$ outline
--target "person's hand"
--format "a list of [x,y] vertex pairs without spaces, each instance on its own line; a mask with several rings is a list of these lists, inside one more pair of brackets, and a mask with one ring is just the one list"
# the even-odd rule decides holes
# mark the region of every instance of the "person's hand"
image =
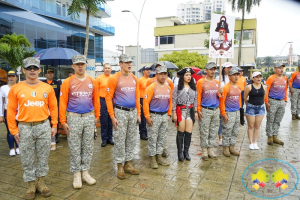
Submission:
[[294,91],[290,88],[290,91],[292,97],[294,92]]
[[[100,121],[99,117],[98,120],[96,117],[94,121],[95,125],[95,127],[98,123],[99,121],[100,123]],[[100,124],[101,127],[101,122]]]
[[227,124],[229,119],[227,115],[226,115],[224,116],[223,117],[225,125],[226,124]]
[[15,136],[14,134],[14,138],[17,144],[19,145],[20,137],[19,138],[19,134],[18,132]]
[[0,116],[0,122],[1,124],[4,120],[4,117],[2,116]]
[[199,121],[203,121],[202,120],[203,115],[201,111],[198,112],[198,117]]
[[219,94],[222,94],[223,92],[223,88],[219,88],[218,90]]
[[112,124],[115,130],[117,131],[117,127],[119,124],[117,119],[115,118],[110,119],[112,120]]
[[177,121],[177,117],[176,113],[174,114],[173,112],[173,120],[175,124]]
[[195,120],[198,120],[199,116],[198,118],[198,112],[195,112]]
[[149,118],[147,119],[146,120],[147,123],[151,128],[153,124],[153,120],[151,118]]
[[170,120],[171,116],[168,115],[168,122]]
[[69,135],[69,130],[71,130],[67,123],[66,123],[62,125],[62,127],[67,136]]
[[57,133],[57,128],[55,127],[56,128],[51,128],[51,137],[54,137]]
[[269,103],[268,103],[264,104],[266,105],[266,109],[269,113],[270,105]]
[[137,121],[140,122],[141,122],[141,115],[137,115]]

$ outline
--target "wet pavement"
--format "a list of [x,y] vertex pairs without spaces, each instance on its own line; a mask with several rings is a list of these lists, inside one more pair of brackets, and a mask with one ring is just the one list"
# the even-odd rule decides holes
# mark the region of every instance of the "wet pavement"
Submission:
[[[222,146],[217,146],[214,151],[219,155],[217,160],[202,161],[201,157],[201,153],[198,124],[197,122],[194,128],[191,147],[190,149],[191,161],[178,162],[177,157],[177,151],[175,138],[176,134],[174,124],[170,122],[169,127],[168,141],[166,146],[169,153],[167,160],[171,163],[170,166],[159,166],[159,169],[151,169],[149,165],[149,161],[147,145],[147,141],[140,140],[137,133],[134,159],[132,162],[134,166],[140,170],[140,175],[132,175],[126,174],[126,180],[119,180],[116,176],[117,169],[113,159],[113,146],[109,145],[105,147],[101,147],[100,129],[98,129],[98,137],[95,142],[93,158],[90,173],[97,181],[96,185],[89,186],[84,183],[82,189],[76,190],[72,188],[72,175],[69,170],[69,153],[66,137],[60,136],[56,151],[51,151],[49,162],[50,171],[46,178],[46,182],[53,194],[49,199],[76,199],[80,200],[109,199],[161,199],[166,200],[170,199],[174,200],[181,199],[214,199],[218,200],[225,199],[262,199],[248,192],[243,185],[242,178],[245,169],[252,163],[262,159],[273,158],[282,160],[292,165],[298,173],[300,170],[300,139],[299,134],[300,124],[300,120],[291,120],[290,109],[289,103],[281,126],[279,138],[285,142],[284,146],[275,145],[271,146],[267,146],[267,138],[265,132],[265,118],[262,124],[260,137],[258,142],[259,150],[248,150],[249,143],[246,131],[246,126],[240,126],[236,147],[241,152],[239,158],[234,156],[227,158],[222,155]],[[22,199],[27,189],[27,184],[23,182],[22,176],[23,172],[19,156],[8,157],[9,150],[6,140],[6,130],[3,122],[0,126],[0,199]],[[300,189],[298,185],[289,195],[279,198],[291,200],[300,198]],[[261,188],[257,190],[251,187],[251,179],[245,179],[245,185],[254,193],[261,190],[264,195],[273,191]],[[274,188],[285,194],[293,189],[296,183],[296,178],[291,178],[291,172],[287,190]],[[38,193],[35,199],[44,199]]]

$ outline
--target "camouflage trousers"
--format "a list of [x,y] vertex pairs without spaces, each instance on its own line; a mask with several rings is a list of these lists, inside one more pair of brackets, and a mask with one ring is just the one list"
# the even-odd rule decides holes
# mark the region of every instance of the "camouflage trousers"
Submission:
[[81,116],[69,115],[67,117],[67,123],[70,128],[68,138],[68,143],[70,154],[70,171],[75,174],[76,172],[88,170],[90,166],[93,154],[94,140],[95,115],[92,112],[90,115],[82,117]]
[[[18,124],[20,139],[20,147],[19,145],[20,152],[20,156],[23,170],[24,170],[23,178],[25,182],[36,180],[36,177],[41,177],[47,175],[49,170],[48,161],[49,156],[50,152],[51,142],[51,129],[49,119],[43,123],[34,126]],[[35,157],[37,157],[36,167],[35,165]]]
[[269,98],[270,109],[267,112],[266,131],[267,136],[277,136],[279,131],[281,121],[282,121],[285,111],[285,101],[283,100],[277,100]]
[[294,92],[292,96],[291,97],[291,112],[293,115],[298,114],[300,114],[300,89],[294,88],[292,88],[293,92]]
[[116,119],[118,120],[119,125],[117,126],[117,130],[113,129],[114,143],[115,141],[114,148],[114,158],[116,162],[116,163],[120,163],[124,164],[126,160],[127,161],[131,161],[133,159],[134,155],[134,149],[136,145],[135,139],[137,134],[137,110],[135,109],[131,111],[127,111],[116,108],[114,110]]
[[199,119],[200,138],[200,146],[206,148],[213,147],[215,146],[215,142],[218,132],[219,128],[220,120],[219,116],[220,114],[219,108],[215,109],[216,110],[211,110],[203,108],[202,107],[201,111],[203,115],[201,122]]
[[148,124],[146,125],[148,133],[148,144],[149,156],[154,156],[158,154],[162,154],[163,152],[165,140],[166,140],[168,132],[168,115],[166,114],[162,115],[151,113],[151,118],[153,121],[151,128]]
[[223,116],[221,119],[222,129],[222,141],[223,141],[222,145],[225,146],[235,145],[236,143],[236,139],[239,131],[240,119],[240,112],[239,110],[232,112],[226,112],[226,113],[228,117],[228,121],[227,124],[225,124]]

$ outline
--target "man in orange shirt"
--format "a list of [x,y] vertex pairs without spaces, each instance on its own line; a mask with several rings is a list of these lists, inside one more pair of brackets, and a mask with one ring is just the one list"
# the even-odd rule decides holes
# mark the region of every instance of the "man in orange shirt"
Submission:
[[268,78],[266,82],[267,90],[265,97],[265,102],[267,113],[266,129],[266,133],[268,137],[268,142],[267,140],[268,145],[273,145],[273,142],[274,143],[282,145],[285,144],[277,137],[279,132],[280,124],[283,118],[285,112],[285,108],[287,101],[287,92],[288,82],[287,77],[283,76],[283,73],[285,65],[281,63],[276,63],[276,65],[274,69],[275,74],[268,77]]
[[245,77],[243,77],[243,69],[239,68],[238,69],[239,73],[239,77],[237,83],[237,84],[240,88],[242,92],[241,94],[242,96],[242,105],[240,109],[240,123],[242,126],[245,125],[244,110],[243,105],[244,107],[244,91],[246,84],[247,86],[247,81]]
[[[35,199],[36,188],[40,192],[43,197],[47,197],[51,196],[51,192],[45,184],[45,177],[49,171],[48,160],[50,152],[51,138],[57,133],[58,114],[57,103],[54,90],[51,86],[38,80],[38,76],[41,71],[40,66],[40,61],[36,58],[30,57],[23,60],[23,68],[22,70],[26,77],[26,80],[12,86],[8,95],[7,116],[8,126],[11,133],[19,144],[21,161],[24,172],[23,177],[24,181],[28,183],[28,189],[25,196],[26,199]],[[48,119],[49,115],[50,110],[52,129]],[[17,127],[16,116],[17,114],[19,123]],[[36,177],[38,177],[37,188],[35,183]],[[37,158],[37,164],[35,167],[35,155]]]
[[145,117],[147,121],[147,129],[149,133],[148,147],[150,159],[150,164],[151,168],[156,169],[158,168],[158,164],[165,166],[168,166],[169,164],[166,160],[162,159],[162,155],[164,147],[164,143],[167,136],[168,128],[168,120],[170,119],[172,112],[172,97],[171,88],[165,84],[167,77],[167,69],[165,65],[162,65],[156,68],[156,73],[157,81],[148,87],[145,92],[145,96],[143,106]]
[[[146,85],[148,78],[149,80],[150,72],[150,67],[148,66],[144,66],[142,69],[143,76],[137,81],[139,81],[140,91],[140,103],[141,107],[142,107],[143,103],[143,101],[145,94]],[[148,136],[146,126],[146,119],[144,115],[143,109],[141,108],[141,123],[140,122],[139,127],[140,139],[144,140],[148,140]]]
[[114,138],[115,142],[114,149],[114,157],[117,164],[118,169],[117,176],[120,179],[125,179],[125,172],[134,175],[138,175],[139,171],[132,166],[130,162],[134,156],[135,139],[136,133],[137,123],[140,123],[141,119],[140,102],[139,83],[137,78],[131,73],[132,61],[131,57],[126,54],[122,54],[119,58],[119,64],[122,70],[111,76],[108,82],[106,98],[107,109],[112,120],[112,124],[114,128]]
[[112,124],[111,119],[108,113],[105,99],[107,91],[107,83],[111,75],[111,73],[112,69],[110,64],[109,63],[105,63],[103,67],[104,74],[101,75],[96,78],[96,81],[98,85],[99,91],[100,100],[101,110],[100,123],[101,121],[101,136],[102,142],[101,146],[104,147],[108,144],[114,145],[114,143],[112,137]]
[[293,73],[292,74],[289,80],[289,90],[291,94],[291,108],[292,120],[299,119],[300,119],[299,115],[300,113],[300,63],[298,66],[298,71],[297,71]]
[[223,88],[222,94],[220,98],[220,111],[222,116],[221,120],[222,126],[223,144],[223,153],[226,157],[230,157],[230,154],[237,156],[239,156],[239,152],[234,149],[236,143],[236,139],[239,131],[240,115],[239,110],[241,106],[241,90],[237,84],[239,72],[235,67],[229,70],[228,74],[230,82],[226,84]]
[[[94,138],[94,128],[99,120],[100,114],[100,105],[98,91],[98,86],[95,79],[85,74],[85,70],[87,66],[86,57],[82,55],[76,55],[72,57],[72,67],[76,74],[68,78],[64,81],[61,87],[61,93],[59,109],[59,118],[64,130],[68,137],[68,144],[70,152],[70,171],[74,174],[73,187],[77,189],[82,187],[82,178],[87,184],[92,185],[96,183],[96,180],[91,177],[88,172],[91,162],[93,154]],[[66,119],[66,112],[68,112],[68,115]]]

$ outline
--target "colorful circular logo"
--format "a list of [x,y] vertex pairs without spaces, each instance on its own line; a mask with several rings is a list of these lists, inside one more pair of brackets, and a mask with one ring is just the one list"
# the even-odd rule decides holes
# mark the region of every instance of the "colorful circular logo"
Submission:
[[255,162],[248,166],[245,170],[242,176],[242,182],[247,191],[256,196],[260,198],[271,199],[281,198],[288,195],[293,192],[296,188],[298,184],[299,180],[299,176],[295,168],[290,164],[284,161],[277,159],[264,159]]

